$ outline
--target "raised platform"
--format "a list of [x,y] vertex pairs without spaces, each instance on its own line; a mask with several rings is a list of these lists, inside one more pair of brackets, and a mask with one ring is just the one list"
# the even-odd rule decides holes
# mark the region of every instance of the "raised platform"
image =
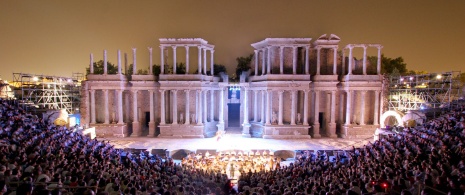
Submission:
[[160,135],[159,133],[158,137],[165,138],[205,138],[204,131],[203,132],[204,126],[202,123],[201,125],[193,124],[186,125],[184,124],[165,124],[163,125],[159,125],[160,131]]
[[311,139],[311,136],[310,136],[308,131],[310,127],[309,125],[267,125],[260,123],[251,123],[251,133],[252,137],[260,137],[266,139]]
[[348,125],[344,125],[343,128],[343,129],[345,132],[345,138],[351,139],[352,138],[364,138],[373,137],[376,129],[379,128],[379,125],[361,125],[352,124]]
[[95,129],[95,133],[97,137],[125,137],[129,136],[129,132],[126,124],[92,124],[88,125],[92,128],[93,126]]

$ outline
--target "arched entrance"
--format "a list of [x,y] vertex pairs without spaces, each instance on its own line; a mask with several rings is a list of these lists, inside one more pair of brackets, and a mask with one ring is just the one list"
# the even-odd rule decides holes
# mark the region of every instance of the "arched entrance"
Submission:
[[403,126],[402,116],[404,115],[403,113],[396,111],[389,110],[391,111],[386,111],[386,112],[382,114],[380,121],[380,126],[381,128],[385,128],[386,126],[386,119],[390,119],[388,118],[393,117],[394,122],[398,123],[397,124],[397,126]]

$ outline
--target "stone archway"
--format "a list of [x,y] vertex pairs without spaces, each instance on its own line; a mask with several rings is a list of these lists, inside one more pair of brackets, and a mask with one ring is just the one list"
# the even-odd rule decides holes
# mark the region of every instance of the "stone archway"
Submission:
[[386,119],[391,116],[395,118],[399,125],[399,126],[403,126],[403,122],[402,119],[403,113],[396,111],[395,111],[389,110],[391,111],[386,111],[386,112],[382,114],[380,121],[380,128],[384,128],[386,127],[385,122]]

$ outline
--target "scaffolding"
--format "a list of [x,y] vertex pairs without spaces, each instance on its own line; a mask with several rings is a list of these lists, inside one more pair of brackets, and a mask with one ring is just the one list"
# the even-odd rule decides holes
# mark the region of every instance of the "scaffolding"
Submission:
[[460,71],[450,71],[452,72],[437,73],[416,75],[398,76],[390,76],[389,85],[389,95],[388,99],[389,103],[389,110],[395,110],[404,112],[410,110],[419,110],[443,108],[448,108],[452,106],[452,102],[460,97]]
[[80,92],[81,82],[84,78],[83,73],[73,73],[71,77],[66,77],[42,75],[19,73],[13,73],[13,85],[16,87],[15,94],[18,99],[24,105],[29,105],[39,109],[65,109],[69,114],[73,114],[79,112],[80,99],[81,95]]

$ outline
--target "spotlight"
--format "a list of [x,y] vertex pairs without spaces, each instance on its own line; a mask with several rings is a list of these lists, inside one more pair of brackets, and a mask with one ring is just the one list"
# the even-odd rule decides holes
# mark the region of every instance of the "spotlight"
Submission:
[[440,74],[436,76],[437,79],[441,79],[442,78],[442,74],[441,76]]
[[32,80],[34,81],[38,81],[40,79],[37,77],[33,77]]

